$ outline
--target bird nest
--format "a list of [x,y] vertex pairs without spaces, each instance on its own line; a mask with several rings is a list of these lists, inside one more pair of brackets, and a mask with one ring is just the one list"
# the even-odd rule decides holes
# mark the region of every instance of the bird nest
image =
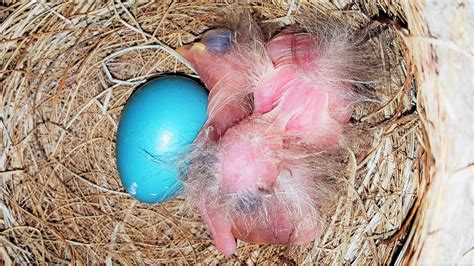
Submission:
[[[412,79],[412,67],[401,37],[405,19],[401,8],[397,5],[361,3],[344,5],[329,3],[232,4],[208,3],[112,2],[59,3],[55,4],[38,2],[14,3],[4,2],[0,6],[0,72],[2,109],[1,116],[2,141],[0,162],[2,222],[0,251],[5,261],[20,263],[121,263],[126,264],[243,262],[248,263],[375,263],[391,263],[401,256],[408,226],[414,211],[423,154],[420,138],[422,134],[417,113],[417,90]],[[352,122],[364,130],[365,140],[362,151],[352,152],[347,164],[346,187],[323,236],[312,244],[300,247],[240,243],[237,253],[229,258],[219,254],[214,247],[209,233],[197,213],[188,209],[180,198],[161,204],[150,205],[138,202],[126,193],[118,176],[115,159],[115,138],[119,115],[126,101],[139,84],[152,77],[167,73],[193,73],[187,64],[174,52],[174,48],[197,39],[216,20],[221,10],[247,8],[258,22],[284,26],[297,22],[308,13],[336,16],[346,21],[355,29],[366,29],[372,34],[369,40],[380,47],[384,70],[388,73],[375,92],[380,103],[358,106]]]

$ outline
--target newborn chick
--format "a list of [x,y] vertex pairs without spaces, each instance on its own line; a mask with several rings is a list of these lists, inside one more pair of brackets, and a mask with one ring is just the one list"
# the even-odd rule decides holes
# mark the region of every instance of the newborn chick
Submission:
[[210,230],[217,249],[225,255],[232,255],[236,249],[236,238],[247,242],[296,245],[308,243],[320,235],[323,228],[321,207],[335,198],[335,191],[329,166],[343,134],[345,126],[352,114],[355,101],[360,99],[355,91],[367,63],[360,59],[360,50],[352,44],[346,31],[340,29],[335,35],[327,33],[319,35],[306,32],[296,27],[288,27],[266,42],[262,39],[257,25],[253,24],[244,30],[219,28],[206,32],[199,42],[181,47],[176,50],[192,64],[209,91],[208,119],[200,135],[195,142],[196,149],[193,153],[185,182],[186,193],[198,209]]

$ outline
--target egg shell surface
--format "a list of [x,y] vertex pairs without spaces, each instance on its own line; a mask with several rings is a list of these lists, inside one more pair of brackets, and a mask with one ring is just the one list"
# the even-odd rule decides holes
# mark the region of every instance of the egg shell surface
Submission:
[[125,105],[120,118],[116,141],[116,154],[118,170],[123,185],[129,194],[140,201],[148,203],[159,203],[170,199],[177,195],[181,187],[181,183],[178,177],[177,164],[196,137],[206,120],[206,114],[208,93],[204,87],[194,80],[181,76],[165,76],[147,82],[136,91],[132,95]]

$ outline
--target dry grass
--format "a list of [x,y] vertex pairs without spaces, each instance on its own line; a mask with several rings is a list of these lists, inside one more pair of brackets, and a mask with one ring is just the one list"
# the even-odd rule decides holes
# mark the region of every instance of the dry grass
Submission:
[[390,77],[376,90],[382,104],[359,107],[355,118],[366,131],[367,148],[363,154],[353,153],[347,168],[347,196],[339,202],[328,229],[322,239],[308,246],[292,248],[240,243],[237,255],[225,258],[214,249],[208,232],[196,214],[185,209],[181,198],[162,205],[141,204],[123,192],[115,165],[114,144],[118,118],[124,103],[139,83],[154,75],[178,72],[192,74],[190,70],[171,49],[198,38],[222,8],[237,8],[250,5],[199,4],[179,3],[164,4],[141,2],[119,2],[73,4],[0,3],[0,43],[1,121],[2,141],[0,162],[2,222],[0,251],[5,262],[28,263],[121,263],[126,264],[172,262],[189,264],[218,262],[275,263],[333,262],[346,263],[388,263],[397,257],[415,205],[419,180],[425,164],[418,117],[416,113],[417,92],[411,77],[412,64],[404,59],[408,52],[400,37],[401,23],[385,20],[379,11],[396,14],[403,19],[399,6],[361,4],[338,6],[329,3],[251,4],[258,19],[285,24],[297,20],[302,12],[323,12],[345,17],[357,27],[383,28],[382,33],[371,40],[387,47],[383,55]]

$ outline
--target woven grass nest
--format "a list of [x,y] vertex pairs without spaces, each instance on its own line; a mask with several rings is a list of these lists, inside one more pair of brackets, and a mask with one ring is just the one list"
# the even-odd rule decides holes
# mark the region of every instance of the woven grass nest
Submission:
[[[424,134],[417,111],[417,88],[413,79],[414,68],[402,37],[407,18],[400,4],[366,3],[341,4],[337,1],[317,3],[297,2],[273,4],[257,3],[249,4],[132,2],[38,3],[11,3],[3,1],[0,5],[0,75],[2,99],[1,197],[0,251],[5,262],[26,263],[67,263],[90,264],[101,263],[140,264],[172,263],[203,264],[228,262],[237,263],[366,263],[384,264],[394,262],[406,252],[407,233],[420,197],[420,177],[426,168]],[[369,41],[383,45],[388,77],[377,93],[380,103],[369,108],[359,107],[354,117],[367,131],[367,148],[365,154],[356,154],[347,167],[347,190],[337,205],[329,226],[322,238],[307,246],[289,247],[240,243],[237,254],[226,258],[214,249],[209,233],[196,213],[184,208],[183,199],[178,199],[159,205],[142,204],[124,192],[116,169],[114,140],[121,110],[129,97],[142,81],[164,73],[192,73],[190,69],[173,54],[173,48],[197,39],[223,8],[250,8],[256,19],[284,25],[296,22],[306,12],[329,14],[347,19],[355,29],[368,28],[379,33]]]

